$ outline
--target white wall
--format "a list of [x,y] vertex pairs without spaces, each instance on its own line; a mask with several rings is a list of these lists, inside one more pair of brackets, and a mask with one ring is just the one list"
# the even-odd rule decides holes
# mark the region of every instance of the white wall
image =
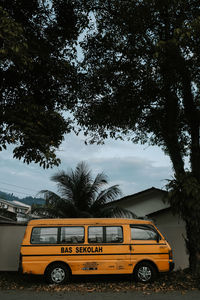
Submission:
[[186,236],[185,225],[184,221],[182,220],[177,216],[172,214],[173,213],[169,210],[166,211],[159,214],[153,218],[157,227],[164,236],[169,243],[172,248],[175,264],[175,269],[183,269],[188,267],[189,265],[189,260],[186,248],[184,237]]
[[7,225],[0,225],[0,271],[17,271],[19,263],[20,247],[25,232],[26,226],[22,226],[16,225],[17,226]]
[[131,211],[140,217],[149,215],[149,214],[153,213],[155,222],[157,224],[158,228],[165,237],[169,242],[173,250],[174,257],[175,263],[175,269],[183,269],[188,267],[189,263],[188,258],[188,254],[186,253],[186,249],[185,242],[183,236],[186,236],[185,229],[185,223],[176,216],[172,215],[171,210],[167,210],[161,211],[164,209],[170,207],[168,203],[162,201],[164,193],[154,190],[149,192],[138,195],[137,198],[133,195],[132,199],[131,196],[120,201],[116,204]]
[[158,191],[153,191],[148,193],[139,195],[139,196],[131,198],[131,196],[126,199],[126,197],[124,200],[117,202],[117,206],[118,205],[126,209],[128,209],[134,213],[138,216],[143,216],[148,215],[155,212],[163,209],[169,207],[169,203],[165,203],[161,200],[163,197],[163,193]]

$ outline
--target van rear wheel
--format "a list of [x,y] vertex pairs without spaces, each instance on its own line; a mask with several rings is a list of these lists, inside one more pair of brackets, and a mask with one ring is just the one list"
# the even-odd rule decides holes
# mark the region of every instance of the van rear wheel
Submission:
[[157,271],[156,269],[151,263],[147,262],[140,262],[136,267],[134,271],[134,276],[135,278],[138,282],[147,283],[154,281],[157,275]]
[[69,281],[70,275],[69,271],[65,265],[61,263],[55,263],[51,265],[46,269],[45,276],[48,283],[53,284],[62,284],[68,281]]

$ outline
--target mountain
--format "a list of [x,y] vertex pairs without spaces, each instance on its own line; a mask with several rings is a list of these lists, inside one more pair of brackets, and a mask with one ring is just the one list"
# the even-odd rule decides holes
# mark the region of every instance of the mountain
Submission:
[[14,201],[14,200],[22,202],[22,203],[30,205],[35,204],[40,204],[40,205],[45,203],[45,200],[42,198],[40,198],[29,196],[22,198],[20,198],[12,194],[7,193],[0,191],[0,198],[10,201]]

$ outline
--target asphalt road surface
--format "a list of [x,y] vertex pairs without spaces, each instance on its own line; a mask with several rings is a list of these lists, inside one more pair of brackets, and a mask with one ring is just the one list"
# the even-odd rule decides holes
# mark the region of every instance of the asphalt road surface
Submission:
[[113,293],[109,292],[105,293],[94,293],[96,292],[89,293],[63,292],[41,292],[27,291],[13,290],[11,291],[0,291],[0,299],[3,300],[63,300],[114,300],[172,300],[186,300],[190,299],[195,300],[200,300],[200,291],[191,291],[184,294],[180,292],[154,293],[150,294],[145,294],[141,292],[123,292]]

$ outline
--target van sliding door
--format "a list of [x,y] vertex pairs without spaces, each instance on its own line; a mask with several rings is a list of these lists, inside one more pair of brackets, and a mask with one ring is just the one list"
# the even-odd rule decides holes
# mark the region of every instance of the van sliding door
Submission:
[[91,274],[91,273],[98,274],[106,274],[127,273],[128,264],[130,263],[130,255],[128,249],[128,245],[124,245],[123,234],[123,226],[112,225],[114,226],[88,226],[88,245],[92,250],[91,254],[85,258],[87,260],[85,264],[85,269],[86,273]]

